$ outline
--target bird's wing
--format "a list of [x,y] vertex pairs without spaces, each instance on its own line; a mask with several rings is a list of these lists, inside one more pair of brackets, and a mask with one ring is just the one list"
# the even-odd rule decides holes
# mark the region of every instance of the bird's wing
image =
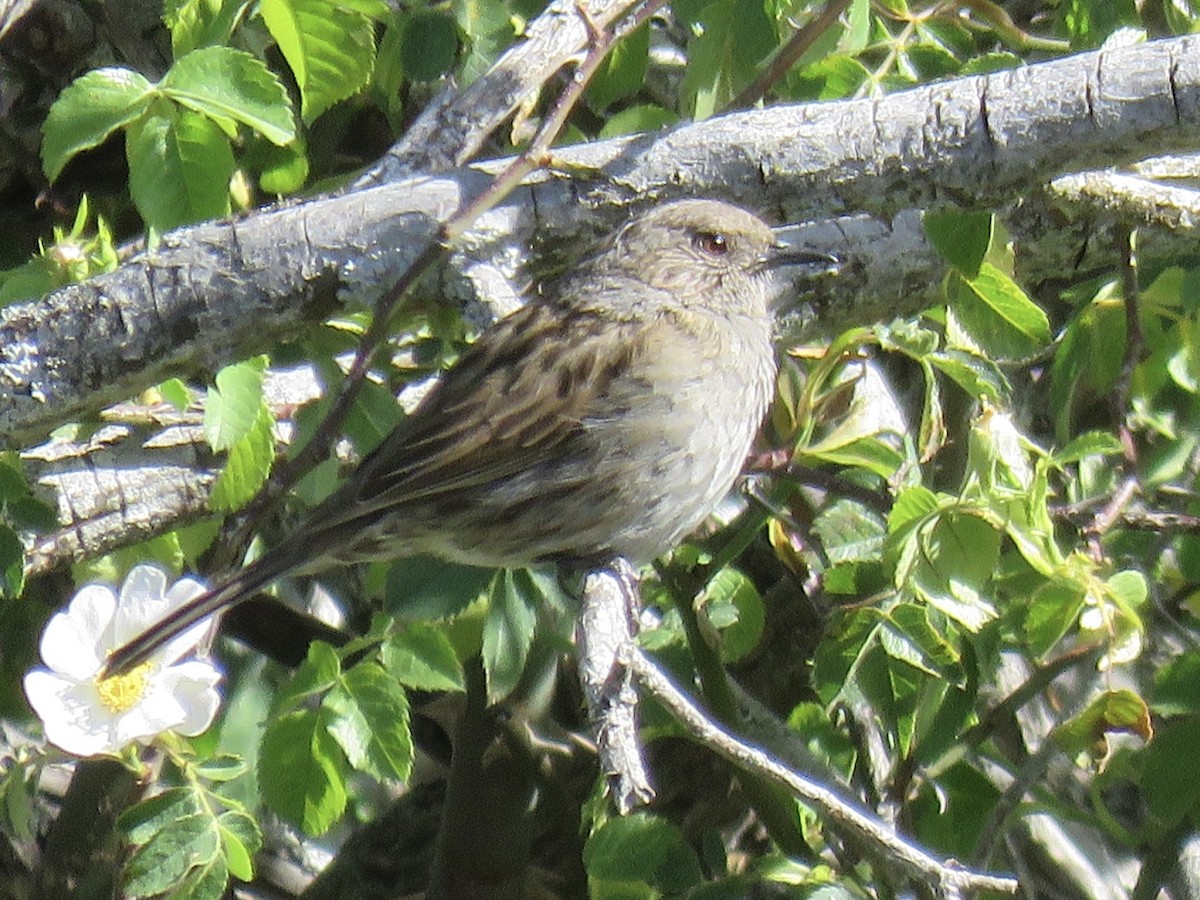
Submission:
[[431,391],[419,407],[366,458],[339,494],[334,505],[342,507],[345,520],[374,516],[380,510],[415,501],[469,492],[561,457],[563,445],[581,435],[584,417],[607,412],[603,400],[612,382],[626,371],[639,349],[631,335],[632,325],[615,324],[611,319],[536,302],[511,315],[486,332]]

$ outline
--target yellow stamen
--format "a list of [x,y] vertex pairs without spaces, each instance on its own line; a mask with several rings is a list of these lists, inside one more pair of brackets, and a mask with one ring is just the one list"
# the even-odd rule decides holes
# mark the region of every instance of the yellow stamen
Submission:
[[98,681],[96,686],[102,704],[111,712],[125,712],[134,706],[143,698],[152,666],[151,662],[144,662],[126,674],[111,676]]

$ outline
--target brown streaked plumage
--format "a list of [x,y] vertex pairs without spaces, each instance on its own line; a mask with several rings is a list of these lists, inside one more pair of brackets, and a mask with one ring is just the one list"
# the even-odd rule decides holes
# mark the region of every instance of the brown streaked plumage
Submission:
[[424,553],[480,566],[519,566],[551,561],[578,565],[618,556],[645,563],[680,541],[706,517],[733,484],[769,403],[775,375],[769,304],[779,289],[772,268],[813,258],[782,253],[769,226],[746,211],[717,201],[693,200],[661,204],[634,218],[597,253],[539,299],[491,327],[446,374],[413,414],[405,419],[293,535],[111,656],[107,671],[126,671],[197,620],[236,603],[285,573],[314,572],[337,563]]

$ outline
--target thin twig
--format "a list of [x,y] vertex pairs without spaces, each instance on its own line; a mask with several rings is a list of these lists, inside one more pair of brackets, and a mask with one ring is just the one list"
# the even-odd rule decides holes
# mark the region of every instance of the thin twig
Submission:
[[899,865],[944,897],[961,896],[964,891],[990,890],[1008,894],[1016,894],[1019,885],[1014,879],[970,871],[952,862],[943,862],[895,833],[865,811],[830,788],[784,766],[762,750],[741,740],[705,714],[658,668],[654,661],[639,650],[634,653],[630,664],[640,683],[694,736],[715,752],[736,765],[781,786],[799,800],[812,807],[829,822]]
[[771,88],[786,75],[799,59],[851,4],[852,0],[830,0],[822,12],[808,22],[796,32],[763,69],[729,104],[728,109],[747,108],[762,99]]

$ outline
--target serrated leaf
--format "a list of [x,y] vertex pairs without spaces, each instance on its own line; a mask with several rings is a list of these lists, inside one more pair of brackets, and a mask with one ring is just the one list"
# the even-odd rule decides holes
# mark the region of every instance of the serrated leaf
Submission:
[[276,145],[283,145],[295,140],[296,134],[290,99],[284,87],[263,62],[247,52],[230,47],[215,46],[198,48],[177,61],[158,85],[161,94],[218,124],[230,139],[236,137],[236,122],[245,125]]
[[219,836],[213,819],[208,814],[197,814],[179,818],[165,824],[133,852],[124,870],[123,896],[135,898],[148,897],[164,893],[176,886],[193,867],[205,865],[216,857],[220,848]]
[[921,529],[918,552],[914,554],[909,568],[897,567],[896,582],[898,588],[910,590],[930,605],[974,633],[997,616],[996,610],[981,594],[982,587],[989,579],[999,557],[1000,535],[991,524],[974,515],[947,512],[938,517],[930,527]]
[[177,787],[168,789],[125,810],[118,819],[118,827],[124,831],[132,844],[143,844],[169,823],[200,813],[202,808],[195,792],[191,788]]
[[126,154],[130,172],[130,190],[139,213],[148,226],[160,232],[188,223],[227,216],[230,211],[229,184],[235,165],[229,142],[219,127],[207,118],[158,102],[152,111],[131,125],[126,136]]
[[168,0],[164,5],[163,22],[171,33],[173,58],[179,59],[199,47],[226,44],[249,4],[249,0]]
[[318,640],[309,644],[305,658],[291,679],[278,691],[272,707],[273,713],[277,715],[290,710],[299,703],[324,693],[333,688],[342,675],[341,660],[336,650],[327,643]]
[[292,712],[269,723],[263,737],[258,766],[258,781],[264,800],[272,810],[310,835],[319,835],[328,830],[344,812],[347,800],[345,756],[329,730],[333,715],[328,710],[306,711]]
[[325,703],[338,714],[330,724],[330,731],[339,742],[352,766],[383,780],[405,781],[410,774],[414,753],[409,726],[409,706],[406,693],[398,680],[376,663],[370,662],[355,666],[346,672],[338,689],[331,693]]
[[382,661],[385,668],[403,684],[416,689],[434,691],[464,691],[465,687],[462,665],[446,633],[431,625],[414,622],[389,638],[382,650]]
[[516,686],[524,669],[527,656],[533,641],[536,624],[536,609],[518,588],[510,570],[504,570],[493,579],[488,611],[483,624],[483,661],[487,679],[489,700],[494,702],[508,695]]
[[70,159],[78,153],[99,145],[117,130],[133,122],[143,115],[153,95],[153,87],[147,79],[132,70],[114,67],[95,70],[80,77],[66,87],[52,105],[43,126],[42,163],[47,179],[53,183]]
[[430,557],[416,556],[397,561],[388,572],[385,594],[384,612],[405,621],[438,620],[454,617],[478,600],[494,578],[494,570],[442,562]]
[[329,0],[262,0],[259,11],[290,67],[301,92],[303,121],[310,123],[334,104],[355,94],[369,82],[374,62],[374,26],[370,18],[355,10]]
[[949,210],[927,211],[922,218],[924,230],[935,248],[949,264],[955,267],[968,278],[974,278],[978,275],[992,238],[993,226],[993,215],[985,211]]
[[216,375],[215,386],[208,391],[203,427],[205,438],[212,449],[218,452],[228,450],[255,426],[264,403],[263,390],[263,375],[266,365],[265,356],[223,367]]
[[275,447],[273,431],[273,418],[268,408],[263,405],[253,426],[230,448],[225,464],[213,485],[210,497],[210,505],[215,511],[229,512],[239,509],[253,498],[269,476],[275,456]]

